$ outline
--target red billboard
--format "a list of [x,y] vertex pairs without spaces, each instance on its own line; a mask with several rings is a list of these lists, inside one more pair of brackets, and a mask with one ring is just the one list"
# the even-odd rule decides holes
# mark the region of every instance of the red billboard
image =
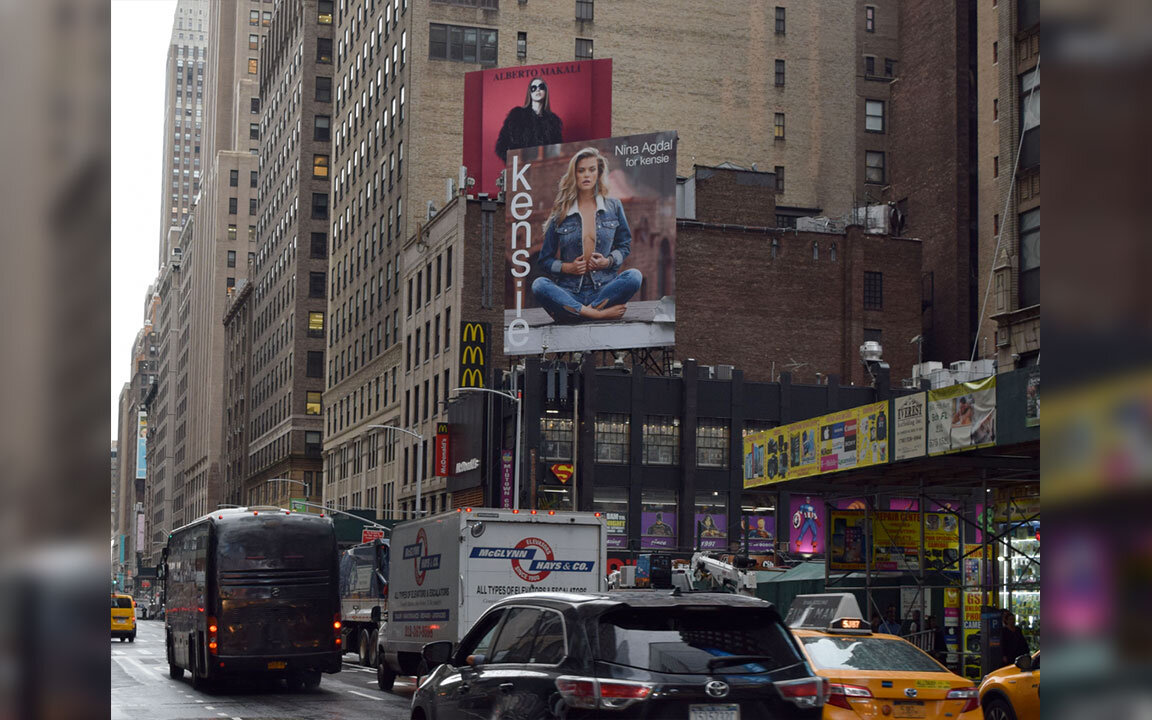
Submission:
[[465,75],[463,142],[463,163],[477,184],[468,191],[472,194],[486,193],[494,197],[499,190],[497,180],[506,166],[505,159],[508,151],[528,147],[603,138],[611,136],[612,59],[600,59],[494,69],[470,72]]

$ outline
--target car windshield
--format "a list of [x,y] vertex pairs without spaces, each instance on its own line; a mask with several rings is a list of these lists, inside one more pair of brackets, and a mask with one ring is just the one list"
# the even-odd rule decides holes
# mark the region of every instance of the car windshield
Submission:
[[819,669],[884,670],[919,672],[945,672],[944,668],[927,655],[906,641],[873,637],[819,637],[802,637],[803,643],[814,665]]
[[[700,606],[623,608],[606,613],[599,622],[597,660],[662,672],[693,674],[711,674],[721,670],[726,674],[749,674],[770,672],[802,661],[777,615],[762,609]],[[709,661],[728,656],[748,657],[746,662],[738,663],[709,666]]]

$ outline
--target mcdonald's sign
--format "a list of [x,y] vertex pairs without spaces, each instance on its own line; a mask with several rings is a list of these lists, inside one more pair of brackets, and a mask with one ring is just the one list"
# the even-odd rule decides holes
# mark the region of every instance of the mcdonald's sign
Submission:
[[459,387],[486,387],[489,349],[490,323],[470,322],[461,322],[460,361]]
[[437,423],[435,439],[434,472],[434,476],[447,477],[453,474],[451,468],[450,428],[448,423]]

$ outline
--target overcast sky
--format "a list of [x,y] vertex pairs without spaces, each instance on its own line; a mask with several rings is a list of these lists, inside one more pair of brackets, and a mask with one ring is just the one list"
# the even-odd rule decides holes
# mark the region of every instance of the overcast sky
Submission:
[[147,289],[156,277],[158,264],[164,109],[163,105],[167,50],[176,4],[176,0],[111,0],[111,159],[111,376],[110,381],[111,439],[117,438],[119,392],[130,378],[132,342],[143,323]]

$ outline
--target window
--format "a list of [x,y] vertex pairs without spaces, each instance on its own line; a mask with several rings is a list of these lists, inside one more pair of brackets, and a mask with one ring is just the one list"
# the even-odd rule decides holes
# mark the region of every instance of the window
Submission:
[[498,32],[494,29],[458,26],[434,23],[429,26],[429,58],[472,63],[495,64],[498,36]]
[[324,24],[331,25],[333,20],[333,10],[334,0],[318,0],[318,6],[317,10],[318,14],[317,19],[318,24]]
[[322,435],[320,431],[305,431],[305,454],[310,457],[320,457],[322,450]]
[[252,26],[259,26],[260,20],[260,16],[259,11],[255,10],[250,11],[249,24]]
[[248,58],[248,74],[253,75],[258,74],[258,59],[254,58]]
[[256,188],[258,184],[258,171],[250,171],[250,188]]
[[328,142],[331,138],[330,130],[331,120],[330,116],[326,115],[316,115],[314,118],[314,141]]
[[266,27],[270,26],[272,14],[271,11],[264,11],[262,14],[262,25]]
[[544,417],[540,419],[541,437],[541,458],[547,460],[572,460],[573,429],[573,422],[571,418]]
[[328,219],[328,197],[327,193],[312,193],[312,219]]
[[995,178],[999,176],[999,157],[994,155],[993,160],[993,177]]
[[786,27],[785,23],[786,17],[786,8],[777,6],[775,9],[775,33],[778,35],[782,35],[786,34]]
[[226,288],[230,290],[235,287],[235,277],[226,277]]
[[593,0],[576,0],[575,11],[576,11],[575,18],[578,20],[591,22],[594,18],[594,4]]
[[234,242],[237,238],[237,226],[233,224],[229,224],[227,230],[228,236],[228,240]]
[[317,38],[316,62],[322,64],[332,64],[332,38]]
[[597,413],[595,425],[595,448],[596,462],[604,463],[627,464],[629,460],[630,417],[626,414]]
[[997,236],[1000,234],[1000,214],[994,214],[993,223],[993,234]]
[[249,198],[249,210],[248,214],[251,216],[257,215],[258,207],[258,202],[256,198]]
[[660,465],[675,465],[679,463],[680,428],[678,419],[665,416],[646,416],[643,428],[643,455],[642,460],[643,464]]
[[864,271],[863,299],[863,305],[865,309],[873,309],[878,310],[883,308],[883,273],[874,271]]
[[1031,169],[1039,166],[1040,160],[1040,140],[1039,136],[1040,116],[1040,74],[1038,67],[1021,75],[1020,80],[1020,121],[1023,138],[1019,158],[1020,169]]
[[866,131],[882,133],[885,131],[885,102],[878,100],[866,100]]
[[866,167],[865,182],[872,184],[884,184],[886,176],[885,171],[885,153],[877,151],[866,151]]
[[324,298],[326,287],[326,272],[309,272],[309,297],[314,298]]
[[875,62],[876,58],[873,56],[865,56],[865,76],[871,76],[875,75]]
[[446,254],[445,281],[445,288],[450,288],[452,285],[452,280],[453,276],[452,271],[452,261],[453,249],[449,247]]
[[229,214],[234,215],[238,214],[238,199],[234,197],[229,198]]
[[785,170],[784,166],[774,166],[775,182],[775,186],[776,192],[782,193],[785,189]]
[[306,391],[306,415],[320,415],[322,406],[322,393],[314,391]]
[[256,225],[248,225],[248,240],[251,244],[256,241]]
[[593,41],[590,39],[577,38],[575,42],[575,59],[580,60],[588,60],[593,59]]
[[250,123],[249,130],[249,140],[258,140],[260,136],[260,127],[258,123]]
[[884,63],[884,75],[889,78],[894,76],[894,71],[895,61],[891,58],[885,58]]
[[319,338],[324,338],[324,313],[314,311],[308,313],[308,326],[307,331],[308,337]]
[[320,232],[311,232],[310,257],[316,259],[327,258],[327,238],[326,233]]
[[329,156],[322,154],[314,154],[313,165],[313,177],[320,178],[327,178],[329,175]]
[[998,42],[995,40],[992,44],[992,60],[993,64],[998,63]]
[[236,251],[232,250],[228,250],[226,262],[227,262],[227,267],[232,268],[236,267]]
[[250,98],[250,114],[258,114],[260,111],[260,101],[258,97]]
[[875,329],[865,328],[863,332],[863,338],[864,342],[872,341],[883,344],[882,335],[882,329]]
[[323,377],[324,354],[323,351],[308,351],[307,354],[306,376],[312,378],[319,378]]
[[320,77],[316,77],[315,96],[315,101],[330,103],[332,98],[332,79],[329,77]]
[[783,140],[785,137],[785,117],[784,113],[775,113],[774,118],[774,136],[775,140]]
[[875,32],[876,10],[875,6],[865,6],[865,25],[866,32],[872,33]]
[[1021,308],[1040,304],[1040,279],[1039,275],[1040,257],[1040,209],[1038,208],[1019,215],[1020,250],[1019,267],[1019,304]]
[[238,170],[233,169],[229,171],[229,186],[234,187],[238,187]]
[[993,120],[998,121],[999,110],[998,103],[998,99],[993,99]]
[[783,87],[785,84],[785,61],[781,59],[777,59],[775,62],[775,87]]
[[517,59],[526,59],[527,55],[527,32],[517,32]]

